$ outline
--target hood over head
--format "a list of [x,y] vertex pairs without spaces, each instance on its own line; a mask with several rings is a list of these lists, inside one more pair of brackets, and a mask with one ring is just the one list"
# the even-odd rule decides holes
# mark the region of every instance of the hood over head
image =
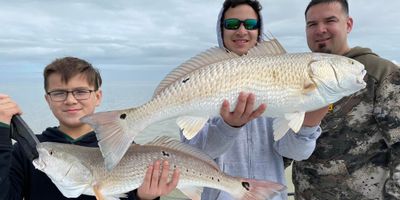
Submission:
[[[224,8],[222,5],[220,12],[219,12],[216,26],[217,38],[218,44],[220,48],[225,48],[222,35],[222,31],[221,26],[224,13],[223,14]],[[263,29],[264,25],[263,24],[263,20],[262,13],[260,12],[258,12],[260,26],[259,31],[258,42],[260,42],[264,40],[263,35]]]

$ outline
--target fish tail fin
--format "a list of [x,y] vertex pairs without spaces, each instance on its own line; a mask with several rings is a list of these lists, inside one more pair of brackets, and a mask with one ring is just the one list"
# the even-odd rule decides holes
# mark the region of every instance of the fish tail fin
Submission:
[[103,156],[105,160],[105,165],[107,170],[111,170],[117,165],[124,155],[129,147],[132,143],[134,138],[141,130],[138,128],[133,128],[126,123],[127,119],[127,110],[118,110],[116,111],[100,112],[85,116],[80,119],[83,123],[86,123],[92,126],[95,131],[99,146]]
[[264,180],[246,179],[240,179],[242,187],[243,187],[242,190],[239,195],[236,196],[235,199],[240,200],[263,200],[268,199],[268,200],[272,199],[275,195],[280,195],[282,191],[286,190],[286,186],[283,185],[278,183]]

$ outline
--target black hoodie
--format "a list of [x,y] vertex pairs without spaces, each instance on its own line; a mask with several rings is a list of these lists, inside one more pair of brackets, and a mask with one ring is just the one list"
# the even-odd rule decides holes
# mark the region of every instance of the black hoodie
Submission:
[[[45,173],[35,169],[33,165],[25,155],[18,143],[12,145],[10,137],[10,128],[3,125],[0,128],[0,200],[22,200],[55,200],[70,199],[63,196],[62,194],[52,182]],[[41,142],[52,142],[67,143],[91,147],[97,147],[97,140],[94,132],[90,132],[79,138],[74,140],[64,133],[55,127],[53,128],[48,128],[40,135],[36,135]],[[96,200],[94,196],[81,195],[77,198],[72,199],[89,200]],[[139,199],[136,195],[136,190],[128,193],[128,200]]]

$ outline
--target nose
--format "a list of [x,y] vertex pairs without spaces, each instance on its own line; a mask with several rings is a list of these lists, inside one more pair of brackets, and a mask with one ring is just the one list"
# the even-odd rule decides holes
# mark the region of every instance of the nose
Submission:
[[242,22],[237,30],[237,34],[242,35],[247,33],[247,29],[245,28],[243,23]]
[[325,25],[321,24],[320,23],[317,27],[316,31],[318,32],[316,33],[326,33],[327,31],[327,29]]
[[68,92],[67,95],[67,96],[65,100],[66,103],[76,103],[77,101],[72,92]]

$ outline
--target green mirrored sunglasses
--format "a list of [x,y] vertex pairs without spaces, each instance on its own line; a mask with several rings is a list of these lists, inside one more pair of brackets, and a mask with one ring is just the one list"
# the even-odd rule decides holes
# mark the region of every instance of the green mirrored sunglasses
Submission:
[[224,20],[223,23],[224,28],[230,30],[235,30],[239,29],[240,25],[243,24],[245,28],[245,29],[250,30],[254,30],[259,28],[259,23],[257,19],[249,19],[243,20],[243,21],[236,18],[230,18]]

